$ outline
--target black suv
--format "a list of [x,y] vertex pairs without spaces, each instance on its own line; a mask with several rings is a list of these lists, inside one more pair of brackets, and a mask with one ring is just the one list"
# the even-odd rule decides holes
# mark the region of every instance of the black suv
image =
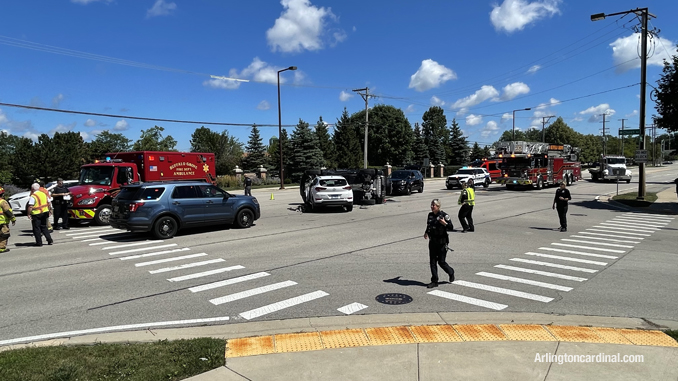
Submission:
[[260,207],[258,201],[253,196],[233,195],[211,184],[203,182],[158,182],[128,185],[123,187],[112,203],[112,212],[110,220],[111,227],[137,232],[152,232],[157,239],[165,239],[172,238],[181,228],[210,225],[233,224],[241,228],[249,228],[260,216]]
[[416,170],[396,170],[390,175],[391,191],[394,194],[405,194],[410,195],[414,189],[420,193],[422,193],[424,189],[424,178],[420,171]]

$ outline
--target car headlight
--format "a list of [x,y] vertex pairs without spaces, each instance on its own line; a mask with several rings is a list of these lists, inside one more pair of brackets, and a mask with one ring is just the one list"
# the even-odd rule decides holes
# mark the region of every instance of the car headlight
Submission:
[[609,173],[609,171],[610,170],[607,169],[603,170],[603,174],[606,175],[610,174]]
[[85,199],[78,201],[77,205],[82,206],[88,205],[92,205],[96,202],[96,198],[88,198],[86,199]]
[[104,189],[102,188],[90,188],[89,190],[89,194],[91,195],[97,193],[104,192]]

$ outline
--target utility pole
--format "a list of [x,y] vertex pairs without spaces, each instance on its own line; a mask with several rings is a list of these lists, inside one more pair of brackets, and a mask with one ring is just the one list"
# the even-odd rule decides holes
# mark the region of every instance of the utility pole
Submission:
[[[361,89],[355,89],[351,91],[359,93],[365,102],[365,116],[364,139],[364,168],[367,168],[368,163],[367,159],[368,155],[368,125],[369,121],[368,116],[368,101],[370,97],[369,92],[369,88],[368,87]],[[366,92],[363,95],[362,91]]]
[[603,113],[605,114],[600,114],[603,118],[603,122],[602,120],[603,126],[602,130],[603,136],[603,155],[606,156],[606,120],[605,118],[607,114]]
[[550,118],[555,117],[555,115],[551,115],[543,117],[542,118],[542,125],[543,123],[542,132],[542,142],[545,143],[545,124],[549,122]]
[[625,135],[623,135],[624,127],[624,121],[629,119],[618,119],[622,122],[622,126],[621,131],[622,131],[621,138],[621,155],[625,156],[624,151],[624,141]]

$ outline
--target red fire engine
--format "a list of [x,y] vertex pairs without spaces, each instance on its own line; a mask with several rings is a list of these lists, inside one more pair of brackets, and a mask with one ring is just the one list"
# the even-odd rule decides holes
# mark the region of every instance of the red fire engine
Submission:
[[496,149],[497,156],[502,159],[501,167],[502,176],[497,183],[506,185],[507,189],[512,189],[518,186],[529,186],[538,189],[563,182],[569,185],[581,179],[581,164],[578,159],[579,148],[568,145],[561,145],[533,142],[515,142],[501,142]]
[[86,164],[81,167],[78,185],[68,188],[73,196],[72,205],[69,209],[69,218],[81,221],[93,221],[99,225],[107,225],[111,212],[111,202],[123,185],[139,182],[183,180],[193,180],[210,182],[214,183],[216,179],[215,164],[215,155],[211,153],[194,153],[145,151],[136,152],[108,153],[105,160],[98,160],[92,164]]

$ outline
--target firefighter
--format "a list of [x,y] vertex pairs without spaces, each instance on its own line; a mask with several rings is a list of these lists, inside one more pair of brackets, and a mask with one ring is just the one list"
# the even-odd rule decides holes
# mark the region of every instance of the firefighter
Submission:
[[4,198],[4,188],[0,187],[0,249],[0,253],[8,252],[11,250],[7,246],[8,240],[10,236],[10,232],[9,223],[11,221],[13,227],[16,223],[16,219],[10,206],[8,202]]
[[568,209],[568,203],[571,199],[570,193],[566,186],[565,182],[561,182],[559,187],[556,191],[553,204],[552,209],[557,209],[559,217],[560,223],[560,232],[567,232],[567,220],[566,216]]
[[468,181],[461,184],[463,188],[459,197],[458,203],[461,207],[458,213],[458,217],[463,229],[461,233],[470,232],[474,232],[474,225],[472,216],[473,208],[475,204],[475,192],[473,188],[468,186]]
[[431,203],[431,211],[428,215],[427,220],[427,225],[424,238],[429,240],[429,254],[431,274],[431,283],[427,285],[427,288],[433,288],[438,286],[438,264],[449,276],[449,281],[454,283],[454,269],[446,263],[446,257],[449,241],[449,237],[447,231],[453,229],[453,225],[450,216],[440,209],[442,203],[437,199],[433,199]]
[[49,201],[49,195],[40,190],[40,185],[37,183],[33,183],[31,187],[32,192],[28,202],[28,217],[32,224],[34,237],[36,241],[36,246],[43,246],[42,239],[43,234],[47,240],[49,246],[54,244],[47,226],[52,210]]
[[[50,192],[45,188],[45,183],[42,181],[38,179],[37,178],[34,182],[39,184],[40,187],[39,190],[48,196],[48,201],[51,211],[52,205],[52,200]],[[53,227],[49,219],[47,221],[47,227],[50,232],[54,231],[53,230]]]

